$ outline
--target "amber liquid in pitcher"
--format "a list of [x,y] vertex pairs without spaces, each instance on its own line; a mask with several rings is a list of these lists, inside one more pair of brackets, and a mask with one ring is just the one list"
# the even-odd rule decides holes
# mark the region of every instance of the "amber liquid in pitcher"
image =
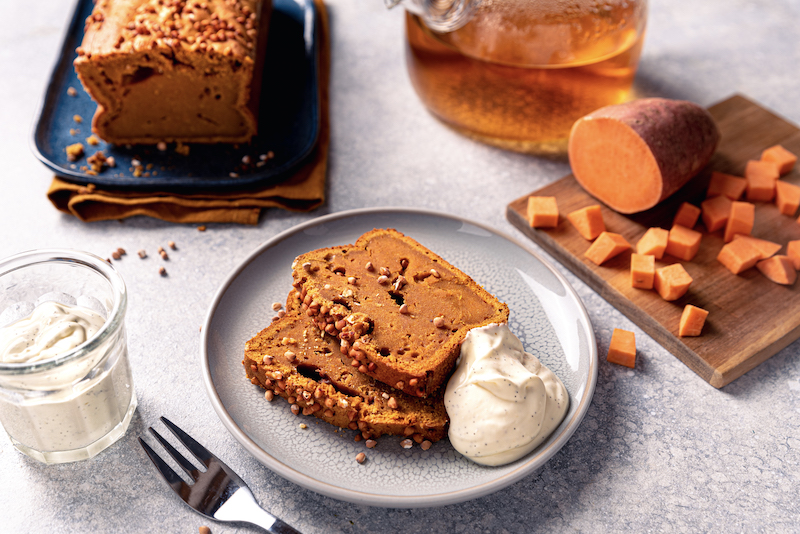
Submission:
[[[647,3],[633,0],[600,2],[575,1],[561,13],[545,13],[538,6],[549,3],[543,0],[527,0],[530,10],[520,12],[496,13],[501,2],[483,2],[476,15],[464,28],[443,35],[430,30],[417,16],[407,13],[407,64],[412,83],[421,100],[435,116],[462,133],[501,148],[533,153],[563,153],[566,149],[566,141],[574,121],[597,108],[627,100],[642,47]],[[496,11],[486,13],[486,4]]]

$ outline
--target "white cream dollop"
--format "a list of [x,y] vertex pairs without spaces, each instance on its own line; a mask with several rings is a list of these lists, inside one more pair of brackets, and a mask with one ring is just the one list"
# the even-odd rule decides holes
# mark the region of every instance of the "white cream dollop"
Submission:
[[105,319],[97,313],[85,308],[67,306],[58,302],[48,301],[37,306],[31,315],[0,329],[0,362],[9,363],[32,363],[45,360],[62,354],[86,342],[104,325]]
[[477,463],[493,466],[509,463],[526,455],[544,441],[564,419],[569,405],[569,396],[562,382],[533,355],[524,351],[522,343],[510,330],[507,324],[491,324],[470,331],[462,344],[458,366],[447,385],[444,399],[447,412],[450,419],[449,440],[456,450]]

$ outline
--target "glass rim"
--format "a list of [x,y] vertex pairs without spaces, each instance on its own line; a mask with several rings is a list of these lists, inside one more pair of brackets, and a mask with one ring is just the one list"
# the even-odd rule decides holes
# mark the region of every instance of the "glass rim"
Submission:
[[56,368],[87,356],[100,346],[123,325],[127,304],[127,293],[124,281],[119,273],[109,262],[91,253],[73,249],[53,249],[38,249],[20,253],[0,260],[0,278],[19,270],[37,265],[51,263],[83,266],[105,278],[110,284],[113,296],[113,305],[103,325],[93,337],[77,347],[48,359],[31,363],[12,363],[0,362],[0,375],[14,375],[31,374]]

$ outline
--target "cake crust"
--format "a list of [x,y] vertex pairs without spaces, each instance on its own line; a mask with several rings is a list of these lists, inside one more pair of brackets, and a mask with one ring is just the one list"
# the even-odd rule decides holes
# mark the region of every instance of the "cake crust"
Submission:
[[294,285],[302,309],[321,330],[339,338],[339,349],[359,371],[410,395],[424,397],[434,394],[450,375],[459,354],[461,343],[470,329],[492,323],[508,322],[508,308],[458,269],[414,240],[393,229],[376,229],[363,235],[353,244],[317,250],[299,256],[293,264]]
[[378,437],[384,434],[405,436],[419,442],[425,440],[436,441],[445,437],[448,419],[441,394],[426,400],[406,395],[361,373],[344,361],[338,350],[338,340],[319,331],[308,316],[300,311],[297,298],[293,294],[289,297],[287,314],[260,332],[246,343],[243,363],[248,377],[252,382],[288,400],[294,413],[315,416],[338,427],[361,431],[364,438]]
[[201,1],[163,0],[98,0],[91,16],[87,18],[83,40],[74,65],[80,81],[98,106],[92,122],[92,130],[107,142],[119,144],[154,144],[160,142],[248,142],[257,132],[258,104],[271,0],[205,0]]

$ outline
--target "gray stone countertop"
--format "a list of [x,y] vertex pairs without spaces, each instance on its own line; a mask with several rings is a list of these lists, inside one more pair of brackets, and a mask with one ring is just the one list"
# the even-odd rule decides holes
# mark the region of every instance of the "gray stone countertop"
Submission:
[[[194,225],[170,224],[147,218],[85,224],[52,208],[45,195],[52,174],[33,157],[28,145],[33,118],[74,3],[49,0],[0,3],[0,66],[0,180],[0,257],[34,248],[73,247],[105,256],[118,247],[154,249],[172,239],[180,247],[171,255],[168,278],[158,277],[154,265],[129,256],[116,264],[129,289],[128,341],[139,405],[127,436],[92,460],[48,467],[19,454],[4,437],[0,441],[0,529],[4,532],[194,532],[207,523],[214,533],[257,530],[212,523],[191,512],[156,477],[135,440],[162,415],[169,416],[219,454],[249,482],[260,503],[303,532],[694,532],[780,532],[800,529],[800,344],[794,343],[722,390],[712,388],[557,262],[582,299],[595,329],[601,359],[595,396],[584,421],[568,443],[540,471],[492,495],[456,505],[427,509],[383,509],[346,503],[300,488],[263,467],[230,436],[213,410],[201,382],[198,329],[220,284],[259,244],[294,225],[328,213],[369,206],[425,207],[477,220],[524,240],[504,218],[505,204],[569,173],[566,162],[510,153],[478,144],[451,131],[427,113],[412,91],[404,65],[402,10],[386,11],[381,0],[329,0],[333,55],[330,91],[332,135],[327,202],[308,215],[268,209],[254,228],[216,223],[199,233]],[[636,89],[641,94],[687,99],[709,106],[739,91],[798,125],[800,121],[800,48],[800,1],[653,0]],[[639,358],[635,370],[605,363],[606,349],[615,326],[636,332]]]

